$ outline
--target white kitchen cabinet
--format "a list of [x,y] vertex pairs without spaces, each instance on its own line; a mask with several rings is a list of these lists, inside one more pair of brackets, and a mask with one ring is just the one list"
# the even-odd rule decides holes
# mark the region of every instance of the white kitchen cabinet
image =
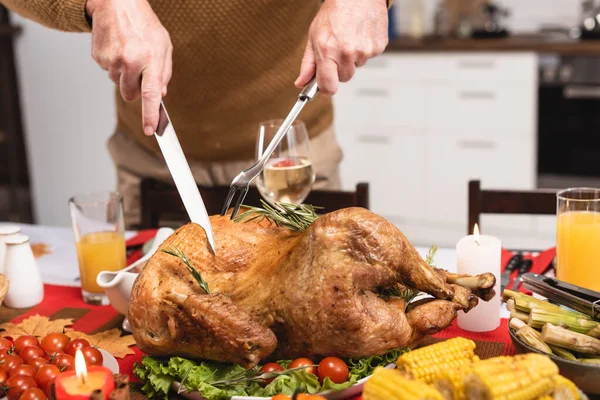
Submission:
[[425,218],[426,207],[423,201],[427,194],[424,182],[426,175],[426,156],[425,152],[426,138],[418,135],[399,135],[389,131],[375,134],[371,131],[356,130],[337,135],[344,150],[344,160],[342,164],[343,180],[346,187],[355,186],[357,182],[368,182],[370,186],[370,205],[373,210],[397,224],[414,223]]
[[[468,180],[481,179],[483,188],[509,188],[532,189],[536,185],[537,57],[534,53],[419,53],[411,54],[387,53],[357,71],[355,79],[342,86],[335,98],[337,134],[345,154],[342,166],[342,179],[345,189],[352,189],[358,181],[370,182],[371,209],[397,224],[416,244],[453,246],[458,238],[466,233]],[[484,216],[484,232],[506,237],[527,236],[534,230],[535,224],[529,216]]]

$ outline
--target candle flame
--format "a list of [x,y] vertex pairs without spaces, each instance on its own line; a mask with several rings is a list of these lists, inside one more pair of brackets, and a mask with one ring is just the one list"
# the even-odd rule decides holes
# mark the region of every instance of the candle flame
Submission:
[[75,368],[77,377],[80,379],[84,385],[87,379],[87,369],[85,359],[80,349],[76,349],[75,360]]
[[477,222],[474,226],[473,234],[475,242],[478,244],[479,244],[480,238],[479,228]]

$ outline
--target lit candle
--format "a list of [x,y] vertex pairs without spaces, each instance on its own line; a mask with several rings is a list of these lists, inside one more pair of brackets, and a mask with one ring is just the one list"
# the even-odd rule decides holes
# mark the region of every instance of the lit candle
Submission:
[[487,272],[491,273],[496,277],[495,296],[490,301],[486,302],[480,299],[478,305],[467,313],[460,311],[458,317],[458,326],[465,330],[473,332],[485,332],[495,330],[500,325],[500,295],[501,241],[497,238],[485,235],[480,235],[477,223],[474,228],[474,233],[459,240],[456,247],[458,272],[460,274],[478,275]]
[[96,390],[101,390],[105,400],[108,400],[110,395],[114,389],[114,381],[112,372],[107,367],[97,366],[93,366],[88,369],[85,362],[82,352],[78,349],[75,356],[75,371],[68,371],[61,374],[55,378],[55,392],[57,400],[69,399],[74,400],[90,400],[91,394]]

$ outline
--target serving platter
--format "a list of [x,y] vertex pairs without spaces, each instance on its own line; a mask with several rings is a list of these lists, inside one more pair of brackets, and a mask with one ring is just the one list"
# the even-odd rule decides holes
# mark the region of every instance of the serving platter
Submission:
[[[346,399],[361,394],[364,384],[369,380],[371,376],[367,376],[348,388],[338,391],[331,390],[323,392],[317,394],[322,396],[329,400],[337,400]],[[190,400],[204,400],[204,399],[199,392],[187,392],[185,389],[179,392],[181,386],[179,382],[173,382],[172,389],[177,393]],[[230,400],[270,400],[271,397],[236,396],[235,396],[234,395]],[[395,368],[395,364],[389,364],[384,368]]]
[[569,379],[582,391],[588,395],[600,395],[600,365],[588,364],[580,362],[568,360],[553,355],[549,355],[538,350],[530,346],[517,337],[513,329],[509,328],[509,333],[515,349],[519,353],[528,353],[533,352],[548,355],[559,368],[560,374]]

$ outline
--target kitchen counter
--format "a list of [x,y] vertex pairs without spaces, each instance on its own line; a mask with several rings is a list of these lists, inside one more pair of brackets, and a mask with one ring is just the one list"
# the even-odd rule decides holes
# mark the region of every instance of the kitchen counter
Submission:
[[428,37],[421,40],[417,40],[407,37],[400,37],[390,42],[385,52],[476,52],[495,51],[508,52],[523,51],[570,56],[580,55],[589,56],[600,56],[600,40],[583,40],[559,39],[538,35],[524,35],[498,39],[458,39],[452,38],[444,39]]

